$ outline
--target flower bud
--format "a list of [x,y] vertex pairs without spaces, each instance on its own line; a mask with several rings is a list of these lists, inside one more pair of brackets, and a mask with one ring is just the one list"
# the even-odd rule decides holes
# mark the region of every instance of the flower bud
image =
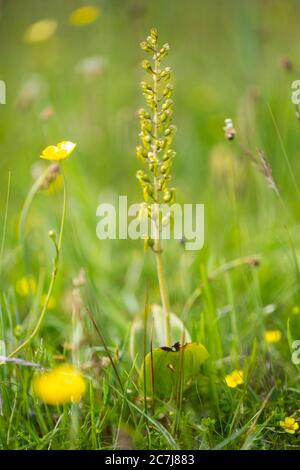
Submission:
[[157,29],[153,27],[154,28],[151,28],[150,32],[151,38],[155,40],[155,42],[157,41],[158,37],[158,33]]
[[49,230],[48,233],[49,238],[53,240],[54,243],[56,243],[56,234],[54,230]]
[[161,122],[164,122],[166,120],[167,116],[168,115],[164,112],[162,113],[161,113],[159,117]]
[[165,203],[169,203],[171,200],[172,196],[170,192],[171,191],[166,191],[164,195],[163,199]]
[[151,46],[151,44],[149,44],[149,42],[144,41],[140,43],[140,45],[141,49],[147,52],[151,52],[149,51],[153,50]]
[[168,109],[173,103],[173,100],[169,99],[168,99],[163,103],[162,107],[162,111],[163,109],[164,111]]
[[150,63],[149,60],[145,60],[142,62],[142,66],[148,73],[152,73],[153,74],[154,72]]

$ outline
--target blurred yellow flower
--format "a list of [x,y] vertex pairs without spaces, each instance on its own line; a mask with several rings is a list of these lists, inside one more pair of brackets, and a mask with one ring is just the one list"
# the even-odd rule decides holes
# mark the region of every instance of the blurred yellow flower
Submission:
[[276,343],[279,342],[282,336],[282,334],[280,330],[266,330],[264,334],[265,340],[268,344]]
[[87,6],[84,6],[77,9],[72,12],[69,18],[69,21],[72,25],[77,26],[82,26],[87,25],[95,21],[99,16],[101,12],[101,11],[98,7],[91,5]]
[[292,314],[296,315],[300,314],[300,309],[299,305],[294,305],[292,309]]
[[237,387],[238,385],[243,384],[244,380],[243,379],[244,374],[242,370],[235,370],[230,374],[225,376],[225,381],[228,387],[233,388]]
[[286,417],[284,420],[279,422],[280,425],[285,431],[286,432],[290,434],[295,434],[295,432],[299,429],[299,425],[294,418],[290,417]]
[[76,146],[76,143],[74,143],[70,141],[62,141],[56,145],[52,145],[45,148],[40,156],[40,158],[48,160],[57,161],[63,160],[65,159],[72,153]]
[[17,293],[21,296],[27,296],[30,294],[34,294],[36,291],[36,282],[33,276],[24,276],[17,281],[16,285],[16,289]]
[[24,41],[28,43],[38,43],[43,42],[47,40],[53,36],[57,28],[57,21],[49,19],[45,19],[34,23],[30,25],[24,34]]
[[47,404],[56,405],[68,403],[79,403],[85,391],[86,387],[85,381],[80,371],[76,369],[70,364],[65,363],[59,366],[50,371],[37,374],[33,380],[33,391],[38,398]]
[[[48,310],[53,310],[55,308],[56,304],[56,299],[55,301],[54,297],[50,297],[48,304]],[[44,294],[41,296],[40,303],[42,307],[45,304],[47,296],[48,295]]]

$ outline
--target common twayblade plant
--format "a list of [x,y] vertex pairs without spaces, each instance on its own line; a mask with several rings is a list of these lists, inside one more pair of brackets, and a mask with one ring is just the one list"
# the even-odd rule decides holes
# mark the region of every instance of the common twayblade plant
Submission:
[[169,186],[172,164],[175,153],[171,147],[176,129],[173,123],[173,102],[172,98],[173,88],[171,81],[171,68],[162,65],[170,49],[167,43],[160,47],[158,43],[158,31],[153,28],[145,41],[141,43],[141,48],[151,57],[141,63],[148,75],[148,80],[140,82],[147,106],[147,110],[139,109],[140,126],[141,130],[139,135],[141,143],[136,150],[137,157],[143,162],[145,170],[138,170],[137,176],[142,188],[148,216],[155,228],[153,238],[149,237],[145,240],[145,245],[153,250],[155,255],[157,272],[166,331],[166,345],[170,346],[172,341],[171,336],[170,305],[165,273],[162,258],[162,251],[161,234],[162,222],[159,209],[162,203],[171,205],[175,199],[175,188]]
[[162,205],[171,206],[175,201],[175,188],[170,186],[172,164],[176,152],[171,148],[176,129],[173,123],[173,87],[171,83],[171,68],[162,64],[170,50],[169,43],[159,47],[157,30],[153,28],[145,41],[141,43],[141,49],[148,54],[150,58],[143,61],[142,65],[148,76],[147,80],[141,82],[142,91],[146,101],[147,109],[139,109],[141,143],[136,150],[137,157],[143,162],[145,168],[138,171],[137,176],[143,191],[144,203],[141,210],[150,221],[151,225],[154,229],[145,240],[145,247],[152,249],[155,256],[166,336],[164,345],[157,349],[153,350],[145,357],[141,373],[141,381],[143,385],[145,396],[158,396],[168,398],[175,396],[180,405],[183,390],[199,373],[202,362],[206,360],[208,353],[203,345],[191,342],[187,344],[184,332],[184,326],[182,337],[172,347],[170,302],[162,257],[162,230],[164,225],[171,222],[170,216],[164,215],[164,211],[160,210]]

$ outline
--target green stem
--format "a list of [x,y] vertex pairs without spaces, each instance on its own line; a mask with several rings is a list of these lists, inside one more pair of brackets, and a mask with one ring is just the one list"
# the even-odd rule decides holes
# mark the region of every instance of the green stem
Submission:
[[[10,358],[13,357],[29,344],[39,331],[45,317],[50,299],[52,294],[57,276],[58,270],[59,260],[61,251],[62,237],[64,228],[66,208],[66,189],[64,185],[63,208],[61,222],[59,237],[58,243],[56,247],[56,255],[54,259],[54,264],[51,275],[51,279],[48,290],[46,295],[46,299],[36,326],[26,340],[7,356]],[[37,185],[35,183],[34,187]]]
[[[171,346],[171,332],[170,311],[170,307],[168,291],[162,258],[162,251],[160,235],[159,207],[160,203],[160,189],[157,174],[154,177],[154,197],[155,201],[154,220],[156,228],[154,247],[156,261],[156,265],[161,298],[163,311],[165,319],[166,335],[166,346]],[[157,160],[157,149],[156,142],[157,138],[158,112],[157,82],[157,77],[158,63],[156,58],[154,64],[153,84],[154,98],[155,102],[153,119],[154,125],[154,138],[152,147],[154,160]]]
[[169,299],[165,273],[163,264],[162,260],[160,244],[159,248],[155,247],[155,251],[156,265],[159,285],[162,304],[163,312],[165,317],[166,333],[166,346],[171,347],[171,341],[170,308]]
[[25,225],[27,217],[28,212],[32,202],[37,192],[40,190],[41,186],[48,174],[51,170],[51,165],[46,168],[46,169],[37,179],[32,186],[29,191],[26,197],[23,207],[21,211],[19,226],[18,230],[19,238],[22,241],[20,242],[24,241],[25,235]]
[[4,248],[6,233],[7,225],[8,213],[9,199],[10,195],[11,179],[11,170],[9,170],[8,177],[7,192],[5,210],[4,221],[2,239],[1,243],[0,260],[0,273],[1,275],[2,268],[2,264]]

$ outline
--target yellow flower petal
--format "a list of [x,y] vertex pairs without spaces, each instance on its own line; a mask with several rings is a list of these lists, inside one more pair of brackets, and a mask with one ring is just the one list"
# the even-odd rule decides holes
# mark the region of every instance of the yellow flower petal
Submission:
[[282,336],[282,334],[280,330],[266,330],[264,334],[265,338],[265,341],[269,344],[275,343],[279,342]]
[[40,158],[48,160],[57,161],[63,160],[65,159],[72,153],[76,146],[76,144],[70,141],[62,141],[56,145],[52,145],[45,148],[42,152],[40,156]]
[[291,417],[286,417],[285,420],[285,424],[289,426],[294,425],[295,421],[295,419]]
[[291,434],[295,434],[295,432],[299,429],[299,425],[293,417],[286,417],[283,422],[282,419],[279,423],[286,433]]
[[36,291],[36,282],[33,276],[25,276],[23,277],[17,281],[16,286],[16,290],[19,295],[24,297],[29,295],[30,294],[34,294]]
[[66,156],[70,155],[72,153],[76,146],[76,143],[74,143],[70,141],[63,141],[59,143],[58,142],[57,146],[59,150],[59,151],[66,152]]
[[294,305],[296,306],[293,306],[292,310],[292,314],[296,315],[300,314],[300,309],[299,305]]
[[225,378],[226,383],[228,387],[233,388],[235,388],[237,385],[235,381],[231,376],[232,375],[226,375]]
[[295,430],[293,429],[286,428],[285,431],[286,432],[290,434],[295,434]]
[[91,5],[89,6],[84,6],[77,9],[72,12],[69,18],[69,21],[72,25],[77,26],[82,26],[87,25],[95,21],[99,16],[101,12],[101,11],[98,7]]
[[43,42],[47,40],[54,35],[57,28],[57,21],[49,19],[45,19],[34,23],[30,25],[24,34],[24,41],[28,43],[38,43]]
[[234,388],[243,383],[243,375],[244,375],[242,370],[233,370],[232,373],[225,376],[225,381],[228,387],[233,388]]
[[80,371],[76,369],[70,364],[63,364],[48,372],[40,373],[35,376],[33,382],[33,390],[38,398],[48,404],[57,405],[67,403],[76,403],[80,401],[85,391],[86,387],[85,381]]
[[[56,306],[56,300],[52,297],[50,297],[48,303],[48,310],[53,310]],[[45,302],[46,302],[47,296],[46,294],[42,294],[40,302],[41,306],[44,306]]]
[[39,157],[48,160],[57,160],[58,151],[58,147],[53,145],[46,147],[42,152],[41,156]]

